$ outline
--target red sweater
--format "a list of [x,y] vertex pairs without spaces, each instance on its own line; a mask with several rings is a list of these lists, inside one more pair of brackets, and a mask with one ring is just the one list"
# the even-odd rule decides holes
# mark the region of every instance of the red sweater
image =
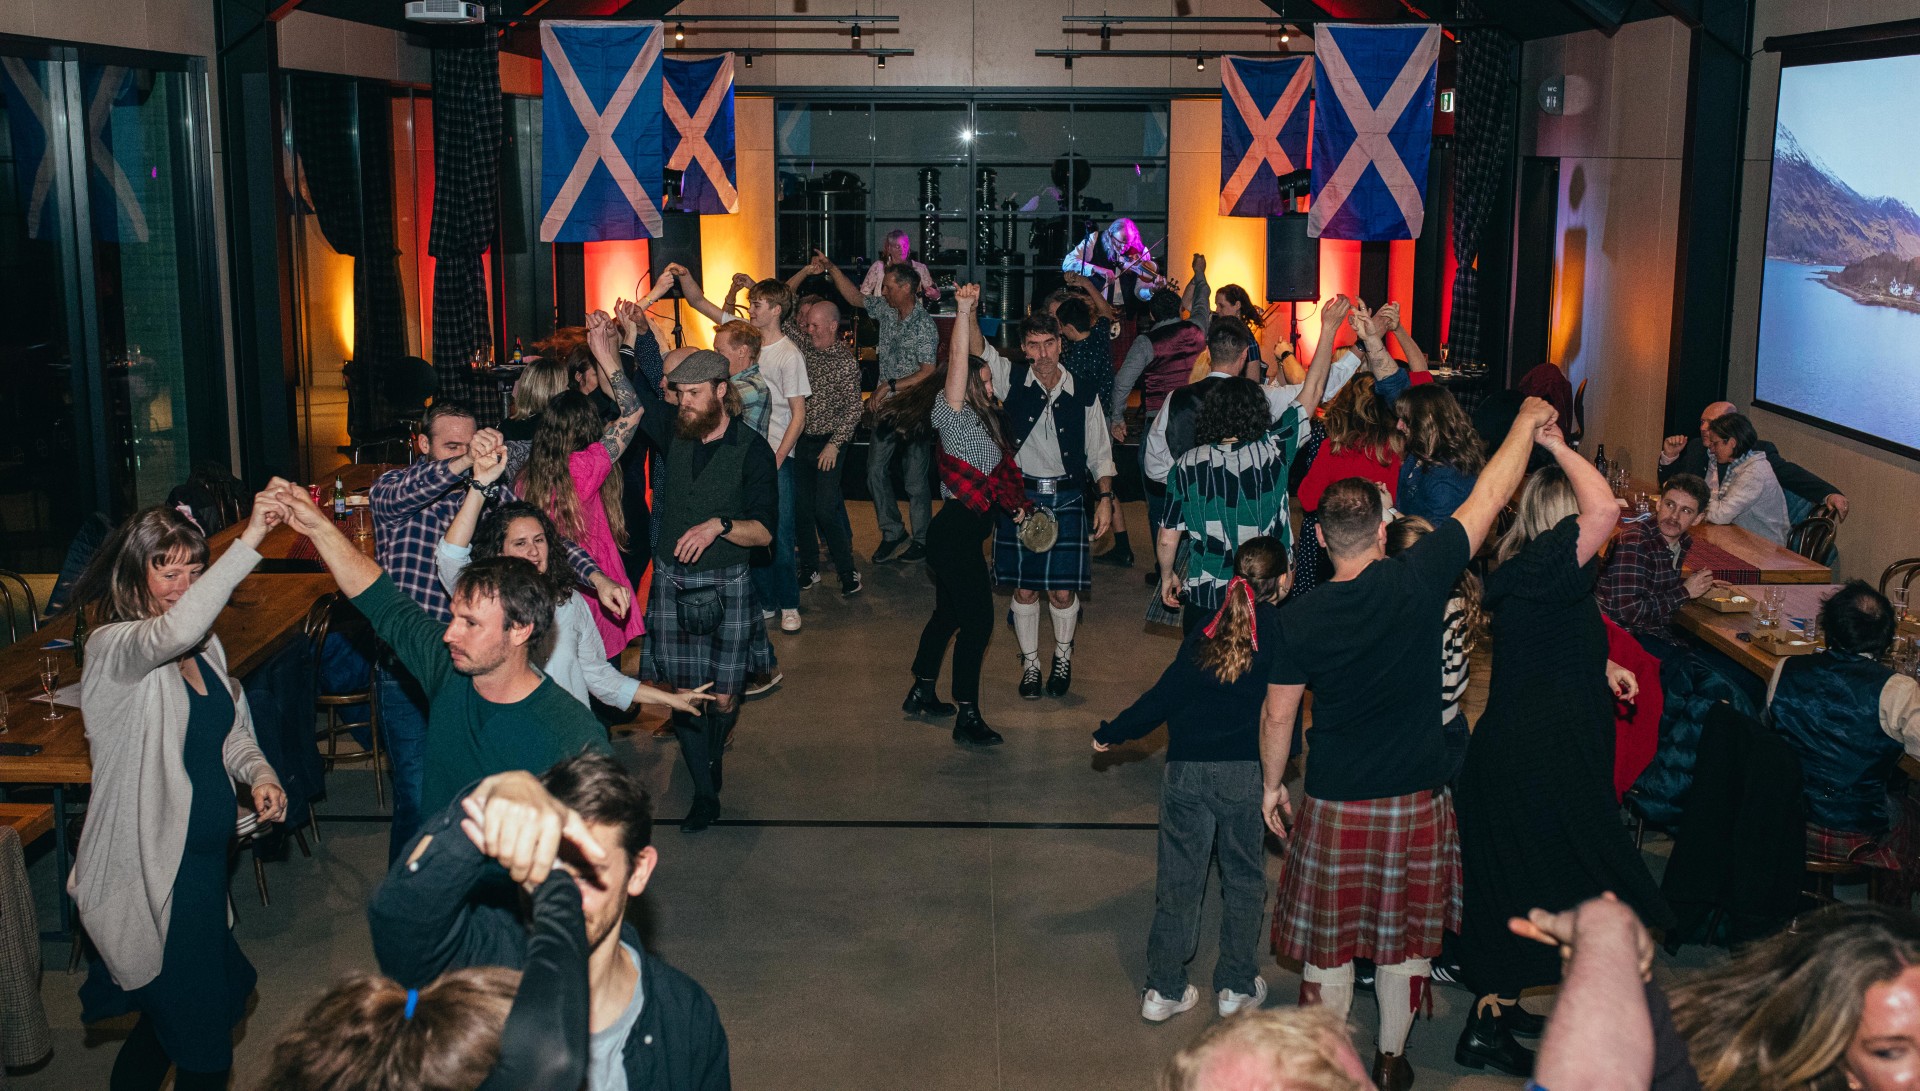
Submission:
[[1298,497],[1304,511],[1317,511],[1325,489],[1335,482],[1354,477],[1364,478],[1384,486],[1391,497],[1397,489],[1402,460],[1399,454],[1390,454],[1389,462],[1384,466],[1368,454],[1358,451],[1334,451],[1330,439],[1324,443],[1301,484]]

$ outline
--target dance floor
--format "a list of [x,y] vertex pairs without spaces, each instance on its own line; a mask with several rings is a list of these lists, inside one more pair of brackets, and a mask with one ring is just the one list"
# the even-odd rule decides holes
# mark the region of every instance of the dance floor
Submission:
[[[923,564],[864,565],[867,591],[843,602],[832,579],[802,595],[805,631],[774,635],[786,683],[746,708],[727,767],[724,822],[701,835],[682,836],[675,826],[691,795],[673,742],[642,733],[622,739],[616,752],[646,772],[658,799],[660,868],[635,913],[649,945],[702,982],[716,999],[731,1039],[734,1086],[789,1091],[1048,1091],[1152,1087],[1157,1067],[1214,1018],[1209,983],[1217,928],[1217,889],[1210,892],[1200,951],[1190,969],[1204,1002],[1160,1027],[1142,1023],[1137,1011],[1153,897],[1157,801],[1165,733],[1126,753],[1093,755],[1087,733],[1152,682],[1177,646],[1169,632],[1144,630],[1142,570],[1100,567],[1079,633],[1072,693],[1065,700],[1019,701],[1012,635],[1001,627],[988,654],[983,711],[1007,743],[984,753],[955,747],[943,725],[901,715],[913,645],[932,600]],[[248,867],[232,879],[239,941],[261,972],[257,1007],[240,1031],[235,1087],[254,1088],[280,1030],[337,975],[374,968],[363,909],[384,868],[387,837],[363,766],[334,772],[319,849],[268,865],[273,905],[261,907]],[[102,1087],[128,1023],[82,1028],[65,944],[46,944],[42,991],[55,1029],[56,1053],[44,1067],[15,1077],[19,1089]],[[1462,991],[1438,989],[1433,1020],[1416,1023],[1409,1049],[1423,1089],[1517,1087],[1520,1081],[1465,1072],[1451,1058],[1470,1000]],[[52,920],[53,867],[43,840],[30,869],[45,921]],[[1299,978],[1262,955],[1273,1004],[1292,1003]],[[1362,993],[1352,1015],[1361,1050],[1371,1059],[1374,1006]],[[877,542],[870,505],[854,504],[855,544],[864,556]],[[1477,657],[1471,714],[1485,701],[1484,657]],[[1127,510],[1137,544],[1146,539],[1144,506]],[[1715,955],[1689,946],[1677,964],[1699,966]],[[1661,868],[1668,842],[1650,837],[1649,864]]]

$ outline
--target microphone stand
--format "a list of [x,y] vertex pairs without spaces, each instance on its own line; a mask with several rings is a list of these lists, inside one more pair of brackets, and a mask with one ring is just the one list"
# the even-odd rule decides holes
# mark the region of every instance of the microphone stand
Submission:
[[674,320],[671,332],[674,348],[684,347],[684,332],[681,317],[681,305],[683,297],[679,292],[676,285],[673,295],[674,309]]

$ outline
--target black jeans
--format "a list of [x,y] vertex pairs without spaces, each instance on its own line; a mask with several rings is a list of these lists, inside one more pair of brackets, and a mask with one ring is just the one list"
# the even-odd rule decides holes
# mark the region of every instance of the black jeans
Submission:
[[931,521],[927,537],[927,569],[935,588],[935,608],[922,633],[913,668],[916,678],[937,679],[948,641],[954,638],[952,694],[954,701],[977,704],[980,673],[993,627],[992,581],[982,548],[993,527],[992,517],[971,512],[958,500],[945,500]]
[[819,543],[823,538],[843,586],[856,571],[850,534],[844,516],[844,493],[841,485],[846,453],[842,451],[832,470],[820,470],[817,462],[832,436],[803,435],[797,443],[793,457],[792,472],[796,495],[794,502],[794,537],[802,572],[816,571],[819,564]]
[[1212,989],[1253,993],[1265,892],[1261,764],[1257,761],[1189,762],[1169,761],[1164,773],[1159,826],[1155,917],[1149,934],[1147,987],[1176,1000],[1187,988],[1187,964],[1196,954],[1209,865],[1218,859],[1222,904],[1218,959],[1213,972]]

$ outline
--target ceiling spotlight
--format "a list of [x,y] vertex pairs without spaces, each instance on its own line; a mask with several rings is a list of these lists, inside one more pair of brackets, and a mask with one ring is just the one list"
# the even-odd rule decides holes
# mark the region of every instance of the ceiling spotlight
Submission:
[[753,68],[753,54],[749,53],[744,53],[744,59],[745,67],[749,69]]
[[862,42],[862,28],[860,24],[854,23],[851,27],[851,47],[855,49],[860,49]]
[[1071,55],[1064,57],[1065,66],[1066,70],[1071,71],[1073,68],[1073,63],[1074,59]]
[[1204,71],[1205,67],[1205,58],[1201,55],[1195,55],[1195,65],[1196,71]]
[[1283,27],[1280,36],[1280,41],[1283,46],[1288,44],[1290,40],[1290,34],[1287,28]]
[[886,55],[882,54],[877,56],[877,68],[884,70],[887,65],[887,60]]
[[674,35],[676,44],[680,44],[684,43],[685,37],[685,29],[683,24],[676,24]]
[[1105,23],[1101,23],[1099,31],[1099,36],[1101,45],[1101,49],[1106,50],[1111,48],[1111,24]]

